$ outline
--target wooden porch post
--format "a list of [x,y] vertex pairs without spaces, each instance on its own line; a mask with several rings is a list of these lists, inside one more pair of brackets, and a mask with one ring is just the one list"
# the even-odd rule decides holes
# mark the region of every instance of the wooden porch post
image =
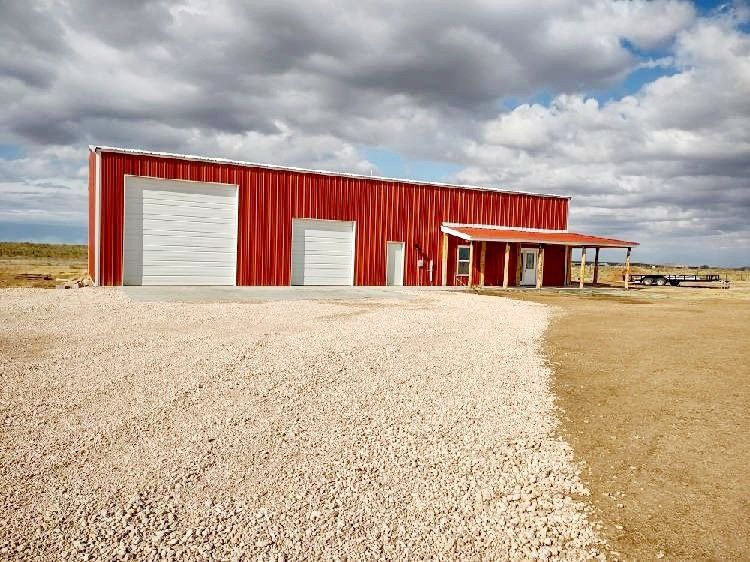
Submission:
[[593,273],[593,284],[597,284],[598,283],[599,271],[599,255],[600,249],[598,246],[595,250],[594,272]]
[[631,248],[627,248],[626,258],[625,265],[624,287],[627,291],[629,289],[630,271],[630,266]]
[[505,244],[504,260],[503,279],[503,289],[508,287],[509,266],[510,244],[511,243],[507,242]]
[[520,286],[521,274],[522,269],[521,258],[521,246],[519,242],[516,249],[516,263],[515,282],[515,286]]
[[472,287],[473,268],[474,262],[473,263],[474,251],[474,245],[472,240],[469,244],[470,249],[469,264],[469,268],[467,282],[467,287]]
[[447,286],[448,256],[448,234],[444,233],[443,232],[442,241],[441,271],[442,281],[442,286]]
[[543,285],[544,259],[545,246],[540,243],[539,248],[537,264],[536,287],[537,289],[541,289]]
[[479,286],[484,288],[485,280],[485,270],[486,248],[486,241],[482,241],[481,245],[480,258],[480,265]]
[[572,256],[572,252],[573,248],[569,246],[566,246],[566,251],[567,253],[566,258],[566,262],[565,283],[564,281],[565,286],[569,286],[571,283],[573,263]]
[[586,247],[583,247],[582,250],[580,267],[579,278],[579,287],[581,290],[584,286],[585,269],[586,255]]

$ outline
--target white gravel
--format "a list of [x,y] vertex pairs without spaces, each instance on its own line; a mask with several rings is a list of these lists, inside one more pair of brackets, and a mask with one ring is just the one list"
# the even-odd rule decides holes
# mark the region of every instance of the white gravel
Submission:
[[0,558],[65,560],[248,559],[573,558],[599,556],[598,539],[577,496],[584,493],[568,444],[558,438],[548,370],[539,351],[549,312],[541,305],[477,295],[431,292],[408,301],[298,301],[224,304],[134,303],[115,289],[54,290],[0,290]]

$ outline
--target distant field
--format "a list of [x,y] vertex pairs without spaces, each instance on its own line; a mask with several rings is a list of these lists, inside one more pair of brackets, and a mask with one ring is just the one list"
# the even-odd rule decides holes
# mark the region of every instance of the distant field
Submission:
[[87,261],[87,245],[59,244],[34,243],[26,242],[0,242],[0,258],[44,258],[67,259]]
[[61,283],[61,281],[76,278],[86,274],[87,270],[87,245],[57,244],[43,244],[20,242],[0,242],[0,287],[32,287],[51,288]]
[[[659,266],[658,265],[653,268],[646,266],[635,266],[631,267],[631,274],[642,274],[655,272],[685,275],[696,274],[700,275],[713,274],[720,274],[722,279],[727,279],[730,281],[750,281],[750,271],[745,271],[737,269],[719,268],[714,268],[706,269]],[[620,265],[600,266],[599,277],[599,283],[616,284],[621,284],[624,267]],[[593,264],[587,264],[585,278],[586,282],[591,282],[593,275]],[[574,266],[572,272],[572,279],[577,280],[579,271],[578,266]]]

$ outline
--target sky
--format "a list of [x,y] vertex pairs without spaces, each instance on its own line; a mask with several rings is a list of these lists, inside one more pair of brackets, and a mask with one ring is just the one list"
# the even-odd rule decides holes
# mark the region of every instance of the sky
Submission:
[[571,195],[570,230],[640,241],[634,261],[737,266],[750,265],[750,7],[747,2],[552,0],[542,3],[521,0],[418,3],[322,0],[257,2],[219,0],[98,2],[93,0],[0,1],[0,240],[86,242],[88,144],[96,144],[195,154],[274,164]]

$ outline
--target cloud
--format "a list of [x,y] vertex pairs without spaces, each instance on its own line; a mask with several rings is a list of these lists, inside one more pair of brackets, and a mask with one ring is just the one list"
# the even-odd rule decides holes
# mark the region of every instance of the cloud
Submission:
[[[6,73],[17,106],[0,121],[18,142],[37,144],[68,144],[92,139],[105,142],[120,122],[140,122],[142,131],[130,143],[153,145],[166,140],[150,134],[149,121],[173,127],[238,134],[251,131],[274,135],[276,119],[305,134],[332,133],[351,143],[392,143],[393,137],[379,125],[385,119],[408,125],[429,121],[433,132],[446,127],[462,131],[467,121],[492,115],[498,100],[506,96],[530,96],[540,89],[558,91],[585,85],[603,87],[614,83],[639,64],[622,40],[645,47],[668,41],[695,18],[693,10],[687,3],[667,2],[608,3],[597,0],[550,3],[542,15],[526,2],[471,2],[467,4],[404,5],[398,2],[356,3],[346,8],[324,0],[300,3],[184,2],[141,1],[106,5],[90,1],[32,6],[4,11],[6,30],[32,30],[27,41],[15,31],[2,36]],[[28,76],[19,75],[28,58],[34,62]],[[413,138],[400,144],[411,147]]]
[[[91,0],[17,3],[1,0],[0,31],[0,145],[22,146],[24,158],[0,160],[0,194],[7,212],[64,221],[84,216],[86,144],[108,144],[367,173],[377,167],[363,156],[366,147],[385,148],[410,159],[446,162],[462,167],[455,180],[573,194],[576,225],[611,235],[661,225],[660,237],[678,236],[686,223],[704,232],[740,233],[739,212],[747,202],[747,35],[736,30],[743,11],[726,9],[710,17],[699,17],[689,1],[552,0],[543,9],[526,1],[414,4],[391,1],[342,4],[323,0],[303,2],[141,1],[105,4]],[[670,72],[623,99],[597,101],[585,93],[614,88],[638,69]],[[536,100],[540,93],[552,97],[550,105],[526,103],[505,111],[503,102]],[[614,209],[627,219],[605,225],[599,221]],[[70,186],[69,195],[45,186],[50,184]],[[701,213],[710,200],[711,213]]]
[[85,188],[89,169],[80,160],[80,151],[72,147],[48,147],[35,152],[33,156],[22,156],[10,159],[0,159],[0,223],[39,222],[61,226],[85,224],[87,215],[87,192]]
[[746,219],[750,214],[750,89],[750,37],[736,30],[732,18],[721,17],[697,23],[677,35],[673,57],[679,72],[645,85],[636,95],[603,103],[581,94],[560,94],[548,105],[522,105],[485,123],[480,138],[465,145],[466,159],[473,162],[458,174],[461,181],[521,185],[533,189],[574,194],[572,225],[637,237],[647,245],[646,254],[655,258],[666,237],[673,240],[700,235],[733,247],[734,255],[725,257],[738,263],[750,263],[750,228]]

